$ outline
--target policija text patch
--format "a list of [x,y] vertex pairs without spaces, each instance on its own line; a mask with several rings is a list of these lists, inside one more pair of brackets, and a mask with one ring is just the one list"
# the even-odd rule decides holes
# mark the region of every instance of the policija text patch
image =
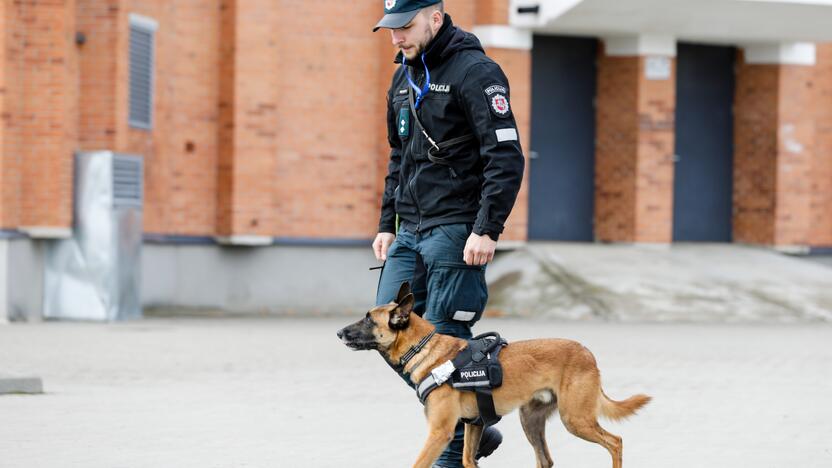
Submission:
[[510,114],[510,106],[508,98],[507,87],[497,84],[487,86],[484,90],[485,95],[491,110],[497,117],[508,117]]

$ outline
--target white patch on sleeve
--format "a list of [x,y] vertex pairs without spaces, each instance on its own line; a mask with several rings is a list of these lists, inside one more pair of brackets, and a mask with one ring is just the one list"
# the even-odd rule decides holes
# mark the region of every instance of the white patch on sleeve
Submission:
[[476,312],[469,311],[457,310],[454,315],[452,319],[459,321],[469,321],[473,319],[476,315]]
[[497,129],[496,134],[498,142],[510,141],[514,141],[518,140],[518,136],[517,132],[515,128],[506,128],[502,129]]

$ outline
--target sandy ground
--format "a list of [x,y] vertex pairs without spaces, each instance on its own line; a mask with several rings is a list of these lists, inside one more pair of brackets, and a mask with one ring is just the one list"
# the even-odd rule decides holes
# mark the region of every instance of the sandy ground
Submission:
[[[0,396],[0,467],[178,467],[410,467],[426,433],[421,408],[414,395],[374,352],[350,352],[334,336],[345,319],[151,319],[126,324],[104,325],[49,323],[0,326],[0,373],[42,376],[46,394]],[[601,423],[625,440],[624,466],[673,468],[762,467],[832,467],[832,325],[746,325],[584,323],[510,319],[488,319],[475,330],[497,329],[509,340],[548,336],[567,337],[581,341],[593,351],[601,366],[605,390],[614,399],[645,391],[656,399],[642,413],[623,423]],[[555,417],[548,426],[548,439],[557,467],[587,468],[612,466],[604,448],[572,437]],[[498,424],[506,437],[503,445],[482,467],[535,466],[515,412]]]

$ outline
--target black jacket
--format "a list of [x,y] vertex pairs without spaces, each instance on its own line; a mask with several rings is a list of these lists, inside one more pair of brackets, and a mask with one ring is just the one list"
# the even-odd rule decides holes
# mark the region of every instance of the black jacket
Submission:
[[[431,146],[409,113],[408,94],[409,84],[402,66],[395,72],[388,95],[387,122],[391,153],[383,196],[379,232],[395,232],[395,214],[399,215],[402,227],[412,231],[422,231],[441,224],[473,223],[473,232],[497,239],[512,208],[521,184],[524,168],[524,160],[514,117],[510,107],[508,80],[498,65],[486,56],[477,38],[453,25],[450,16],[445,15],[444,24],[426,50],[425,61],[430,75],[431,89],[424,98],[417,112],[430,137],[438,143],[473,133],[472,140],[449,148],[441,154],[447,164],[432,163],[427,153]],[[420,58],[406,65],[414,82],[421,88],[425,81],[424,66]],[[401,52],[395,60],[401,64]]]

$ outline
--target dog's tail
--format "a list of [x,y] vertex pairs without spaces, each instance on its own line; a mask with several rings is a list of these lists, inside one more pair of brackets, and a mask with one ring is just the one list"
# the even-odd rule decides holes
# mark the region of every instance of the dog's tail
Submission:
[[611,399],[604,393],[602,389],[599,389],[599,413],[606,418],[612,420],[618,420],[623,419],[632,415],[638,410],[653,399],[647,395],[639,394],[622,401],[616,401]]

